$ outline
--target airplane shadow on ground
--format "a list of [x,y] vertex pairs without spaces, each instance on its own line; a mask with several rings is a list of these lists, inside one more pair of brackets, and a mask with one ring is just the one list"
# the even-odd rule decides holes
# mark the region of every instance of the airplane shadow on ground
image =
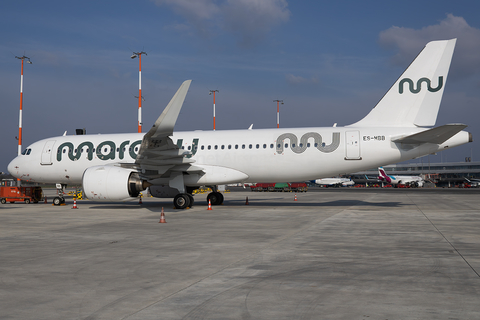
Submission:
[[[371,202],[359,200],[343,200],[311,202],[301,202],[301,200],[289,202],[282,202],[276,203],[271,201],[276,199],[254,199],[253,201],[249,199],[249,206],[268,207],[274,206],[281,207],[339,207],[362,206],[389,207],[398,207],[406,205],[399,202]],[[239,206],[246,206],[245,200],[227,200],[224,205]]]
[[[259,207],[263,208],[268,207],[340,207],[350,207],[354,206],[363,207],[382,207],[389,208],[400,207],[408,205],[400,202],[372,202],[360,200],[341,200],[329,201],[307,202],[298,201],[286,202],[284,198],[278,198],[258,199],[251,200],[250,198],[248,206],[245,200],[225,200],[224,204],[220,206],[212,206],[213,210],[224,207]],[[159,211],[163,208],[170,211],[172,209],[180,212],[181,210],[173,209],[173,205],[170,200],[164,202],[150,201],[139,204],[136,202],[118,204],[120,203],[105,203],[90,207],[92,209],[127,210],[144,209],[148,209],[155,212]],[[203,207],[207,210],[208,204],[205,200],[196,201],[193,208],[197,209]],[[275,202],[275,200],[283,201],[281,202]]]

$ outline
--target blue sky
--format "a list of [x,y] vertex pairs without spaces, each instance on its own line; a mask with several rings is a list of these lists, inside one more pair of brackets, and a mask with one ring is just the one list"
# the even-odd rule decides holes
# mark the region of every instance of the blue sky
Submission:
[[[113,133],[136,132],[138,83],[138,60],[129,59],[133,51],[146,51],[148,56],[142,56],[143,132],[149,129],[182,82],[187,79],[194,79],[176,126],[177,131],[212,129],[212,96],[208,95],[209,90],[218,89],[216,114],[217,130],[248,128],[253,122],[254,128],[272,128],[276,126],[276,99],[284,99],[280,114],[280,127],[299,127],[346,125],[355,122],[368,113],[429,40],[458,38],[437,124],[466,123],[476,139],[480,139],[479,113],[480,97],[480,1],[315,1],[261,0],[151,0],[126,1],[3,1],[0,5],[0,149],[0,171],[5,171],[8,163],[17,153],[18,118],[21,63],[15,56],[27,55],[34,64],[24,66],[23,147],[40,139],[74,132],[75,128],[86,128],[88,133]],[[463,161],[465,157],[473,155],[473,160],[480,160],[479,142],[475,142],[430,157],[430,162]]]

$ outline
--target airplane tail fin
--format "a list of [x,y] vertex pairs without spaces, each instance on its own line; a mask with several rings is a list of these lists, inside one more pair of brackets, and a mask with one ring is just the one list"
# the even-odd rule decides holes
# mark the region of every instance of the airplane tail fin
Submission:
[[429,42],[416,58],[401,76],[366,117],[355,123],[349,126],[392,127],[418,127],[431,126],[435,125],[436,120],[456,42],[456,39]]
[[391,178],[387,175],[383,167],[379,167],[378,170],[378,179],[382,181],[385,181],[389,183],[391,182]]

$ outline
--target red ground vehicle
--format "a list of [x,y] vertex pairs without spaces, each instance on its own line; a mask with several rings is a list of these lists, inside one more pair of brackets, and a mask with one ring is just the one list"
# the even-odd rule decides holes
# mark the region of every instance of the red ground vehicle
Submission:
[[255,191],[260,192],[264,191],[269,192],[307,192],[308,188],[306,184],[307,183],[256,183],[258,184],[251,185],[251,191]]
[[0,192],[0,201],[3,205],[8,202],[12,203],[17,202],[32,203],[30,202],[38,203],[42,198],[42,191],[41,187],[25,186],[20,187],[16,186],[16,181],[12,180],[5,180],[1,181]]

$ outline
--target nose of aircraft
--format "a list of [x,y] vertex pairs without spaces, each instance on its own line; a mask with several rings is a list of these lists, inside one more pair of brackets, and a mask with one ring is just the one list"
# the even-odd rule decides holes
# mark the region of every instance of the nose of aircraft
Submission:
[[18,156],[15,158],[8,164],[7,169],[9,173],[13,176],[18,178],[19,168],[19,158]]

